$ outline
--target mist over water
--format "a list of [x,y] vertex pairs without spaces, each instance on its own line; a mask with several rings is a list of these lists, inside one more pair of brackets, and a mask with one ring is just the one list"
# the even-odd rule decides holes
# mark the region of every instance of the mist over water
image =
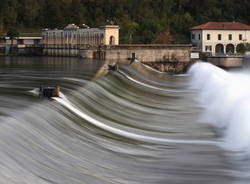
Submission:
[[[229,73],[209,65],[197,64],[192,67],[187,75],[171,76],[150,69],[138,63],[131,65],[119,64],[119,72],[110,72],[104,76],[103,63],[96,61],[89,61],[73,58],[0,58],[0,183],[18,184],[23,183],[61,184],[104,183],[138,184],[167,183],[234,183],[248,183],[250,179],[248,175],[250,165],[247,160],[249,144],[248,131],[248,86],[248,76]],[[62,98],[52,100],[37,97],[34,90],[42,85],[59,85],[62,90]]]
[[203,121],[211,124],[221,136],[222,146],[229,150],[242,152],[246,154],[250,154],[250,117],[249,113],[250,107],[250,74],[234,73],[229,73],[219,68],[207,63],[199,63],[194,65],[193,65],[189,72],[192,77],[192,84],[193,88],[197,90],[197,98],[198,102],[202,105],[205,110],[203,118]]

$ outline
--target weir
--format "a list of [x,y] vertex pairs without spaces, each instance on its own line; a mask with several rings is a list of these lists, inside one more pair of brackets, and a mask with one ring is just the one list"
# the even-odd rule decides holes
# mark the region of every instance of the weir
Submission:
[[115,128],[107,125],[91,117],[83,112],[82,112],[73,105],[66,99],[55,97],[52,98],[68,109],[77,115],[86,120],[92,124],[100,128],[117,135],[120,136],[130,139],[139,141],[152,143],[165,144],[181,144],[208,145],[212,145],[217,146],[218,144],[218,142],[212,141],[202,140],[204,141],[196,140],[181,140],[167,139],[152,137],[141,135],[134,133]]
[[[0,172],[0,181],[13,184],[17,181],[25,184],[36,183],[81,184],[83,181],[87,183],[119,183],[123,184],[132,183],[207,183],[229,184],[234,178],[238,179],[234,173],[240,173],[240,179],[244,179],[249,170],[240,170],[233,167],[227,157],[228,153],[219,146],[221,142],[216,141],[214,133],[209,125],[198,122],[203,110],[194,99],[198,98],[197,91],[189,88],[190,83],[196,81],[189,78],[194,74],[178,75],[168,75],[150,68],[139,62],[119,64],[119,70],[112,72],[94,81],[90,81],[101,64],[97,61],[83,62],[75,58],[70,61],[64,58],[53,58],[53,62],[49,62],[40,58],[27,58],[20,60],[15,56],[11,62],[5,61],[0,63],[4,67],[0,67],[1,105],[0,153],[2,172]],[[57,85],[62,89],[61,97],[54,100],[48,100],[39,98],[27,92],[45,83],[50,86]],[[197,66],[194,72],[204,85],[208,75],[204,76],[198,74],[202,67]],[[209,69],[210,73],[215,73]]]

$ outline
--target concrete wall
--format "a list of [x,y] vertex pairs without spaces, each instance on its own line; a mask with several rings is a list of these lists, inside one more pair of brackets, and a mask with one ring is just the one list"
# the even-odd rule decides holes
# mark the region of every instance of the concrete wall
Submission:
[[43,55],[48,56],[58,56],[73,57],[78,57],[80,56],[79,51],[79,49],[74,49],[58,48],[44,48],[43,51]]
[[113,60],[114,62],[119,61],[130,60],[134,54],[137,60],[154,68],[163,72],[179,73],[183,73],[188,67],[192,62],[190,58],[191,49],[191,45],[177,45],[171,44],[173,45],[127,45],[109,46],[105,46],[97,49],[91,48],[93,49],[80,49],[80,56],[84,58],[91,59]]
[[124,45],[110,46],[96,47],[92,47],[88,49],[81,49],[59,48],[44,48],[43,51],[44,55],[57,56],[79,56],[83,58],[91,59],[114,60],[127,60],[131,58],[133,53],[134,53],[137,59],[142,62],[190,62],[191,45],[176,45]]
[[244,66],[243,65],[243,61],[245,59],[241,56],[229,56],[231,57],[227,56],[223,57],[224,56],[214,56],[212,57],[207,57],[207,62],[211,63],[217,66],[225,68],[240,67]]
[[190,61],[190,57],[191,45],[176,45],[172,44],[174,45],[120,45],[116,46],[106,47],[102,50],[106,52],[104,60],[105,59],[112,60],[126,60],[131,58],[133,53],[134,53],[137,59],[142,62],[164,62],[168,61],[173,62],[188,62]]
[[96,53],[96,50],[88,49],[81,49],[80,51],[79,49],[79,54],[82,58],[87,59],[94,59],[95,58],[94,54]]
[[152,67],[161,71],[167,72],[180,73],[184,71],[192,62],[190,58],[191,49],[191,45],[177,45],[173,44],[165,45],[151,44],[153,45],[146,44],[144,45],[118,45],[110,46],[94,47],[77,49],[73,49],[67,48],[69,49],[57,48],[44,48],[43,51],[44,55],[57,56],[79,56],[86,59],[92,59],[111,60],[115,61],[130,60],[134,54],[136,59]]
[[20,48],[18,44],[17,46],[10,47],[6,46],[5,49],[5,55],[9,55],[26,56],[41,56],[43,52],[42,51],[42,47],[25,47],[25,45],[21,47]]
[[250,68],[250,55],[245,55],[247,56],[244,56],[243,62],[243,66],[248,69]]

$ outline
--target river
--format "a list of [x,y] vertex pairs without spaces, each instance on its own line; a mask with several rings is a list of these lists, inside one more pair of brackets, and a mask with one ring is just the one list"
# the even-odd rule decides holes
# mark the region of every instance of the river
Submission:
[[[248,94],[250,79],[247,73],[243,74],[227,72],[207,64],[198,64],[190,70],[189,74],[179,75],[169,75],[152,70],[138,63],[131,65],[119,64],[119,71],[110,72],[106,75],[97,75],[103,73],[103,63],[99,61],[88,61],[77,58],[27,57],[1,57],[0,63],[0,183],[7,184],[84,184],[163,184],[167,183],[174,184],[178,183],[203,184],[209,183],[228,184],[244,184],[250,182],[250,164],[249,160],[250,142],[250,117],[248,112],[250,105]],[[36,96],[33,91],[43,85],[59,85],[62,92],[62,98],[49,99]]]

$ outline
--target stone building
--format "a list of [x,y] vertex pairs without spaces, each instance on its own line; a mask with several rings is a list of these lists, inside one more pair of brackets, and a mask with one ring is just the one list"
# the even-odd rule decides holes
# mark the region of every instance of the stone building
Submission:
[[192,27],[191,30],[191,42],[193,46],[203,52],[209,52],[215,55],[222,54],[237,54],[239,50],[240,45],[245,43],[249,43],[250,41],[250,26],[248,25],[237,22],[209,22],[204,24]]
[[73,49],[93,46],[106,45],[118,45],[119,43],[119,26],[115,25],[108,25],[98,28],[90,28],[85,25],[81,28],[77,26],[74,24],[70,24],[63,29],[64,30],[59,30],[55,29],[51,30],[45,29],[42,35],[43,35],[43,42],[44,48],[73,48]]

